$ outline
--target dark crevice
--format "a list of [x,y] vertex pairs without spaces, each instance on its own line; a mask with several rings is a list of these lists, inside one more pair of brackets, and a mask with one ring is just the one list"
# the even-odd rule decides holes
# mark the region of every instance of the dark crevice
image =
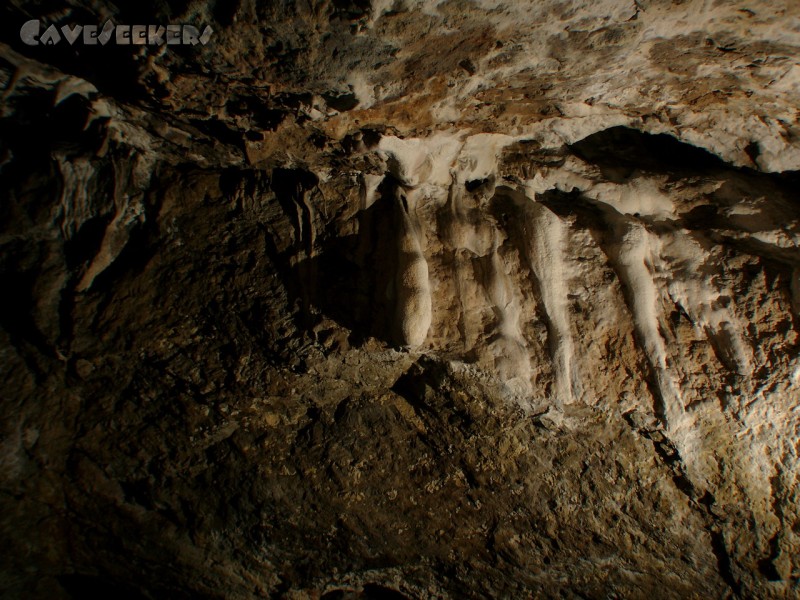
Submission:
[[224,27],[227,27],[233,24],[235,17],[241,6],[241,0],[214,0],[212,8],[212,15],[217,22]]
[[64,241],[64,251],[67,268],[71,270],[88,263],[95,257],[100,249],[107,227],[112,219],[111,215],[96,215],[86,220],[72,237]]
[[216,139],[222,142],[243,150],[244,146],[242,142],[242,134],[218,119],[211,118],[203,120],[199,119],[190,119],[189,123],[194,126],[199,130],[213,139]]
[[727,550],[722,533],[713,529],[710,531],[712,550],[717,559],[718,570],[726,583],[737,597],[741,595],[741,586],[735,577],[733,573],[730,556]]
[[358,106],[359,102],[357,96],[353,93],[336,93],[330,92],[322,95],[323,98],[328,106],[339,112],[344,112],[352,110]]
[[753,164],[757,166],[757,161],[761,153],[760,145],[756,142],[751,142],[745,147],[744,151],[750,159]]
[[284,107],[278,108],[273,108],[265,104],[263,99],[255,96],[242,96],[238,97],[234,96],[227,101],[226,108],[228,114],[247,118],[256,128],[267,131],[275,131],[289,113]]
[[706,150],[686,143],[666,134],[651,134],[623,126],[617,126],[594,133],[568,147],[579,158],[602,167],[617,168],[624,166],[646,171],[659,173],[680,170],[709,173],[707,172],[731,167],[721,159]]
[[[621,183],[637,171],[686,177],[697,176],[707,176],[714,173],[740,174],[757,182],[771,183],[791,192],[791,197],[795,197],[794,191],[800,179],[800,171],[787,171],[776,173],[764,173],[755,168],[735,166],[705,149],[682,141],[668,134],[652,134],[623,126],[617,126],[594,133],[568,146],[569,150],[584,161],[598,166],[605,177],[611,181]],[[759,142],[751,142],[744,150],[754,165],[761,154]]]
[[51,342],[39,328],[36,323],[32,311],[34,294],[33,290],[36,280],[36,275],[31,272],[2,272],[0,276],[0,289],[8,290],[12,292],[0,295],[0,325],[8,334],[13,345],[18,348],[23,356],[28,355],[24,348],[29,344],[45,357],[56,358],[56,351]]
[[781,581],[782,578],[775,565],[775,561],[778,557],[780,553],[780,544],[779,546],[780,537],[777,533],[770,539],[770,553],[768,557],[761,559],[758,563],[759,572],[770,581]]
[[348,20],[357,20],[369,16],[372,10],[372,4],[371,0],[333,0],[333,4],[334,10],[330,18],[342,18]]
[[474,192],[482,186],[489,182],[490,180],[488,177],[483,179],[475,180],[470,180],[465,182],[465,189],[469,192]]
[[426,413],[430,416],[436,418],[437,416],[434,410],[424,402],[426,387],[424,366],[419,361],[411,366],[405,373],[399,377],[392,386],[391,390],[405,399],[414,409],[418,414],[422,413]]
[[408,596],[394,589],[378,584],[366,584],[363,588],[363,596],[365,600],[411,600]]
[[[373,205],[358,214],[358,234],[335,237],[320,236],[311,257],[310,251],[293,268],[293,279],[298,285],[298,290],[305,311],[310,311],[312,307],[352,332],[350,344],[358,345],[371,336],[394,344],[393,321],[395,306],[395,292],[394,283],[398,258],[397,241],[400,205],[394,201],[397,184],[388,178],[378,189],[378,198]],[[287,177],[284,171],[276,174],[273,186],[286,214],[304,214],[304,205],[295,201],[303,188],[302,184],[290,184],[294,177]],[[276,183],[280,177],[284,183]]]

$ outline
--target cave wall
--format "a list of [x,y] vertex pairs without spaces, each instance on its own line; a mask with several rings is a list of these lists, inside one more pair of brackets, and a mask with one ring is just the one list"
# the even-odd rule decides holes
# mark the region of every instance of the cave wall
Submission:
[[[798,497],[800,258],[798,253],[797,10],[791,2],[608,2],[591,3],[329,2],[288,3],[148,2],[125,8],[98,2],[11,2],[1,10],[0,217],[0,398],[0,527],[4,542],[0,588],[7,597],[239,598],[796,597],[800,578],[800,506]],[[215,31],[208,45],[167,48],[25,46],[18,25],[32,17],[51,22],[209,22]]]

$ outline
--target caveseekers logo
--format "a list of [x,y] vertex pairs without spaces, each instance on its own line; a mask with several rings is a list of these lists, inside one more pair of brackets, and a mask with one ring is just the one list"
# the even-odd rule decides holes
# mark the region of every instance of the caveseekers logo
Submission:
[[110,19],[101,28],[97,25],[64,25],[59,28],[52,24],[45,28],[40,20],[30,20],[23,24],[20,30],[20,38],[26,44],[32,46],[44,45],[49,46],[56,45],[64,41],[70,45],[80,42],[85,45],[104,45],[111,43],[118,45],[147,45],[151,46],[170,45],[206,45],[214,31],[209,25],[202,30],[190,25],[115,25]]

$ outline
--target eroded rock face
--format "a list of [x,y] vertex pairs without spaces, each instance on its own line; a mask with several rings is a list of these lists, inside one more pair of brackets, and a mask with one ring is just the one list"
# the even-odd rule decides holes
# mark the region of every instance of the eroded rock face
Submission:
[[[700,2],[374,3],[333,1],[291,4],[153,2],[128,9],[99,3],[67,3],[55,13],[44,3],[12,2],[2,10],[0,149],[2,306],[0,310],[2,589],[8,597],[278,598],[647,597],[657,598],[796,597],[799,582],[800,290],[797,117],[798,12],[794,4]],[[187,48],[24,46],[18,27],[33,16],[55,24],[189,22],[214,28],[210,43]]]

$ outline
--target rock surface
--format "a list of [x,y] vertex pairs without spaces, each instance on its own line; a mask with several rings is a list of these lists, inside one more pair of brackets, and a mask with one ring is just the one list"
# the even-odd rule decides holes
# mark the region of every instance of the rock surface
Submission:
[[[800,124],[800,8],[793,2],[756,1],[444,2],[343,0],[278,3],[152,0],[129,5],[73,0],[61,3],[9,1],[0,17],[0,214],[0,374],[3,408],[0,418],[0,591],[9,598],[688,598],[793,598],[800,594],[800,200]],[[18,27],[32,17],[47,23],[192,23],[215,28],[210,43],[191,47],[25,46]]]

